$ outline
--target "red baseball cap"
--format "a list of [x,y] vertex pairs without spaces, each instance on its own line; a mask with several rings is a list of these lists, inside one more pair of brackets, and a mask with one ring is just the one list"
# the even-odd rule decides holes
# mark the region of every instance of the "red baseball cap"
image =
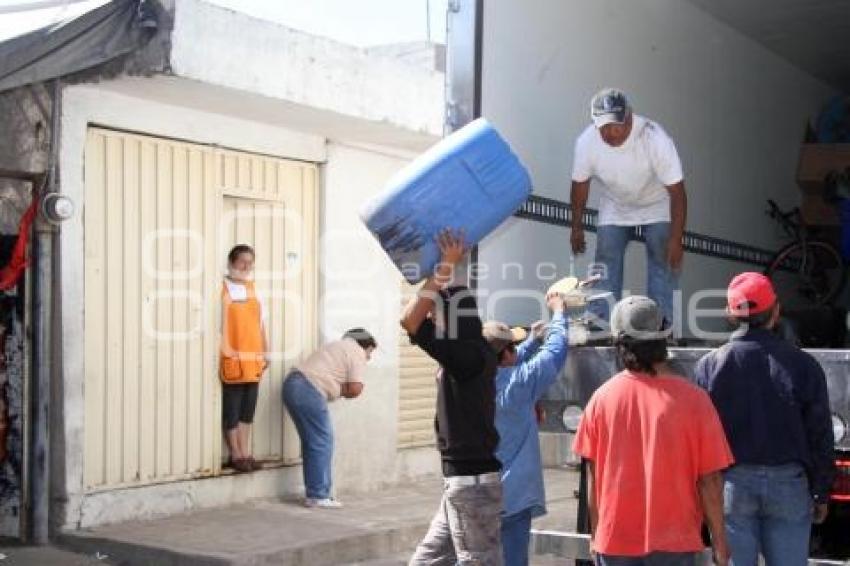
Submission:
[[776,295],[772,283],[769,278],[760,273],[752,272],[744,272],[734,277],[730,283],[727,292],[728,308],[733,315],[750,316],[764,312],[773,306],[776,302]]

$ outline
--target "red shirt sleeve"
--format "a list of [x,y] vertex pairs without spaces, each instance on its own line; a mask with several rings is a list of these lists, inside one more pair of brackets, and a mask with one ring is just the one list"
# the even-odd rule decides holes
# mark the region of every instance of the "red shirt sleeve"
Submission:
[[582,457],[593,461],[597,460],[598,438],[596,432],[595,413],[595,403],[592,397],[583,413],[578,429],[575,435],[573,446],[573,452]]

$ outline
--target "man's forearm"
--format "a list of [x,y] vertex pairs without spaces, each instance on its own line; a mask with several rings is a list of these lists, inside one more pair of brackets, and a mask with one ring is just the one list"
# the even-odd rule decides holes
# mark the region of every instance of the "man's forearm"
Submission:
[[681,241],[684,234],[687,216],[687,198],[683,181],[668,187],[670,198],[671,228],[671,238]]
[[698,481],[698,490],[701,504],[705,518],[707,524],[711,533],[712,539],[715,543],[719,541],[725,544],[726,537],[724,528],[723,509],[723,479],[720,472],[713,472],[700,477]]
[[572,228],[583,228],[582,218],[586,208],[589,192],[589,181],[579,182],[573,181],[570,193],[570,202],[572,214]]
[[433,277],[428,279],[421,289],[417,293],[408,303],[403,312],[400,323],[406,332],[411,335],[415,335],[418,331],[422,323],[427,317],[429,312],[432,310],[435,303],[433,295],[439,288]]
[[439,264],[435,270],[435,274],[428,279],[413,298],[411,298],[404,310],[400,321],[401,325],[410,335],[414,335],[435,305],[435,298],[437,294],[442,288],[444,284],[451,277],[453,266],[449,266],[445,264]]

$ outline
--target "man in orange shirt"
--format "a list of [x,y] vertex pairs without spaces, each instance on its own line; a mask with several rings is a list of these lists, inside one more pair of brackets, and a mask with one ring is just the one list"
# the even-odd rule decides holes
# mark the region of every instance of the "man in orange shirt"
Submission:
[[715,563],[726,566],[729,553],[723,522],[723,481],[720,472],[732,463],[732,457],[718,416],[708,395],[685,378],[675,374],[667,364],[666,332],[661,331],[663,317],[657,305],[647,297],[633,296],[618,302],[612,314],[611,327],[620,364],[626,369],[609,380],[597,390],[586,407],[575,441],[574,451],[588,462],[589,504],[592,538],[591,545],[600,566],[693,566],[702,550],[701,527],[704,518],[711,532]]

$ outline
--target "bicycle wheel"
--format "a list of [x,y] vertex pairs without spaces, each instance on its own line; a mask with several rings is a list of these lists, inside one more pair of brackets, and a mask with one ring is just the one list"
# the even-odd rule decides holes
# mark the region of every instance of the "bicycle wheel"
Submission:
[[787,245],[776,254],[764,272],[772,281],[780,301],[786,309],[796,309],[830,304],[842,290],[846,277],[846,267],[838,250],[829,243],[810,239],[805,246],[799,241]]

